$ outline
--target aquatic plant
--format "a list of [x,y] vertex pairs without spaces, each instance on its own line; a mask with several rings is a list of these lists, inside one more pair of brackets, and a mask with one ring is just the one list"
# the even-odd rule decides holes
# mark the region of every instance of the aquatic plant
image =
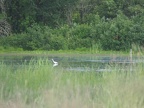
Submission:
[[130,70],[126,71],[119,71],[117,66],[114,67],[114,71],[110,72],[102,72],[98,73],[94,72],[82,72],[68,71],[58,68],[53,68],[51,63],[47,60],[38,59],[40,60],[31,60],[28,64],[24,63],[15,67],[12,65],[7,65],[3,62],[0,62],[0,103],[1,107],[10,108],[8,107],[17,108],[23,108],[23,107],[27,108],[31,107],[40,108],[48,108],[46,107],[55,108],[78,108],[82,107],[89,108],[93,108],[97,107],[102,108],[140,108],[144,107],[144,96],[143,98],[144,91],[144,87],[143,83],[144,79],[144,71],[143,64],[138,64],[135,72],[131,72]]

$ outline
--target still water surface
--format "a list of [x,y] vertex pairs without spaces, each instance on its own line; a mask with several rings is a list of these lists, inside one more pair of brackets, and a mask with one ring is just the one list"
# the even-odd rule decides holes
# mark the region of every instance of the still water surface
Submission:
[[[2,55],[4,56],[0,56],[0,62],[2,62],[8,65],[12,65],[15,67],[17,67],[25,63],[26,64],[27,64],[32,60],[38,61],[36,60],[40,59],[44,61],[48,60],[49,63],[53,65],[50,65],[54,67],[54,68],[58,67],[63,69],[66,70],[70,71],[85,72],[92,72],[90,71],[99,72],[103,72],[105,71],[110,72],[115,69],[118,70],[123,71],[127,70],[131,70],[133,68],[134,71],[136,69],[133,67],[140,63],[142,63],[144,66],[144,57],[133,57],[132,61],[129,57],[123,56],[105,56],[87,55],[74,55],[76,56],[68,55],[59,55],[51,56],[53,55],[41,56],[18,56],[14,55],[8,56],[8,55],[6,56]],[[59,63],[57,64],[59,65],[54,66],[52,61],[51,60],[52,58]]]

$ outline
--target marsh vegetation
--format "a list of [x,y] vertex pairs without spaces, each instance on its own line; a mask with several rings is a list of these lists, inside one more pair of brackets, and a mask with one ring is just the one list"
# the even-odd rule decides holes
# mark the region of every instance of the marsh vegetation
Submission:
[[3,108],[48,108],[48,107],[53,108],[78,108],[82,107],[87,108],[97,108],[95,107],[102,108],[144,108],[144,96],[143,98],[144,91],[144,87],[143,83],[144,79],[144,72],[143,63],[138,63],[140,64],[132,66],[137,70],[133,72],[129,70],[120,72],[117,65],[113,67],[113,71],[109,72],[105,71],[106,72],[93,72],[95,71],[87,72],[81,72],[65,70],[59,67],[53,68],[52,64],[49,60],[45,60],[39,59],[37,60],[31,59],[29,63],[23,62],[20,66],[16,68],[11,64],[7,64],[2,61],[0,63],[0,106]]

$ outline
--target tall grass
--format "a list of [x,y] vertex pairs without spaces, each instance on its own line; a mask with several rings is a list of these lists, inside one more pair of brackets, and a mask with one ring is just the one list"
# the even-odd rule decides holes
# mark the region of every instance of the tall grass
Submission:
[[144,71],[143,64],[139,64],[136,72],[126,71],[121,72],[117,69],[118,67],[116,66],[114,71],[110,72],[97,73],[93,72],[71,72],[58,68],[53,68],[51,64],[47,61],[43,61],[42,59],[37,60],[39,61],[32,60],[29,64],[25,63],[19,66],[15,67],[11,65],[7,65],[3,62],[0,63],[0,106],[3,108],[10,108],[8,107],[15,108],[143,108],[144,106],[144,83],[143,85],[144,79]]

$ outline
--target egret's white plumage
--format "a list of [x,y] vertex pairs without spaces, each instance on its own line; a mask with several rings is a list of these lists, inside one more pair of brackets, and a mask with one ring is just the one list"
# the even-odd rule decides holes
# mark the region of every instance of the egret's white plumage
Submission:
[[52,59],[53,64],[53,68],[54,67],[58,65],[58,62],[57,62]]
[[58,64],[58,62],[57,62],[52,59],[52,61],[54,64]]

